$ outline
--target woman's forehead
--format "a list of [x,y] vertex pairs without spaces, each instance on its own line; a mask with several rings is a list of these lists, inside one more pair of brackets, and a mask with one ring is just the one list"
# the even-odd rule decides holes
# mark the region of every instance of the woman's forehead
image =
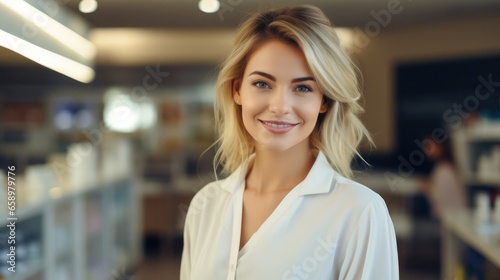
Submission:
[[288,80],[305,77],[313,77],[306,59],[302,51],[298,48],[276,40],[273,40],[265,43],[257,49],[254,52],[250,57],[246,66],[244,75],[247,76],[256,71],[270,74],[278,80],[282,80],[283,79]]

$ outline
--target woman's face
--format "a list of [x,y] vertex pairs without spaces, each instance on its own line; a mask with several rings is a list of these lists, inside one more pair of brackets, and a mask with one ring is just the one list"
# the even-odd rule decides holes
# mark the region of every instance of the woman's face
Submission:
[[309,137],[315,126],[319,115],[327,110],[326,104],[322,104],[323,96],[309,68],[305,57],[300,49],[276,40],[271,40],[259,47],[250,57],[241,80],[235,80],[233,96],[236,103],[241,105],[243,122],[246,129],[255,141],[256,150],[265,149],[279,151],[284,151],[299,145],[309,146]]

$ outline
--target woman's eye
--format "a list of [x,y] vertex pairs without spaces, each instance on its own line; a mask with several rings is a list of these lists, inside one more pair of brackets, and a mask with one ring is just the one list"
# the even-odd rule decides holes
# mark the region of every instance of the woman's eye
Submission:
[[[251,83],[258,88],[266,89],[270,87],[269,86],[266,82],[261,81],[258,81]],[[312,90],[309,86],[301,85],[300,85],[295,88],[300,92],[311,92]]]
[[261,81],[257,81],[253,83],[253,85],[259,88],[265,88],[267,85],[268,87],[267,83]]
[[[302,85],[301,85],[297,87],[298,90],[302,92],[310,92],[312,91],[310,87]],[[303,90],[299,90],[301,89]]]

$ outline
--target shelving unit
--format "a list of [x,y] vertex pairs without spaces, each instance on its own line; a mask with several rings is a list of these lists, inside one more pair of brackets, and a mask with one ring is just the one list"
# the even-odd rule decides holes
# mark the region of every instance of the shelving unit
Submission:
[[[442,262],[442,279],[453,279],[455,269],[461,265],[466,267],[466,248],[471,248],[476,251],[490,264],[500,272],[500,226],[492,223],[478,225],[473,217],[473,212],[470,208],[461,212],[448,213],[441,218],[442,228],[441,232],[442,242],[441,254]],[[493,147],[500,147],[500,123],[489,122],[491,123],[481,123],[475,127],[461,128],[453,132],[453,150],[459,167],[467,185],[472,204],[475,208],[474,195],[479,191],[484,191],[492,195],[500,191],[500,177],[495,177],[500,174],[500,170],[488,170],[486,178],[479,175],[480,171],[479,164],[481,155],[493,153]]]
[[480,155],[489,151],[495,146],[500,146],[500,124],[492,124],[488,128],[484,125],[473,128],[462,128],[455,131],[452,136],[454,145],[453,150],[456,156],[459,167],[464,175],[468,185],[486,185],[495,187],[496,186],[500,187],[500,178],[496,179],[490,179],[480,178],[478,175],[478,163]]
[[480,225],[476,225],[471,211],[465,211],[457,213],[449,213],[442,218],[442,279],[453,279],[453,271],[456,264],[461,262],[460,258],[463,254],[463,249],[464,245],[470,246],[485,256],[485,258],[498,268],[500,268],[500,225],[488,224]]
[[[132,178],[123,178],[108,182],[104,182],[70,192],[56,199],[50,199],[34,205],[19,208],[16,214],[18,218],[16,225],[16,273],[7,272],[6,262],[2,259],[1,273],[8,279],[19,280],[29,279],[58,280],[74,279],[78,280],[113,279],[117,271],[124,271],[137,263],[141,258],[139,226],[140,195],[137,191],[137,182]],[[6,217],[3,213],[0,222],[0,236],[7,234]],[[1,252],[3,257],[7,252]]]

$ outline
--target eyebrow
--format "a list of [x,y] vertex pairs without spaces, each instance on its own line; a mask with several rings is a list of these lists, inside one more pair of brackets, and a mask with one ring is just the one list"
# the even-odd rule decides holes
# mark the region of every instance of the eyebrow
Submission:
[[[276,81],[276,78],[270,74],[264,72],[258,71],[254,71],[247,76],[249,76],[253,74],[257,74],[265,77],[273,81]],[[296,78],[292,80],[292,84],[293,83],[305,81],[311,80],[314,81],[316,80],[312,77],[302,77],[300,78]]]

